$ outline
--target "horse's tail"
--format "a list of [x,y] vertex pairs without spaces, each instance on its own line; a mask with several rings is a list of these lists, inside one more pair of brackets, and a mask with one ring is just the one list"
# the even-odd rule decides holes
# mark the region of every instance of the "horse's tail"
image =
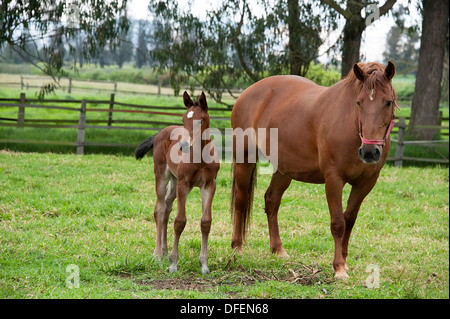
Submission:
[[139,144],[135,151],[135,158],[138,160],[142,159],[146,153],[150,151],[153,148],[154,140],[157,135],[157,134],[154,135],[148,138]]
[[230,208],[231,216],[233,223],[234,227],[236,227],[238,217],[240,220],[240,227],[239,231],[242,239],[245,243],[246,239],[246,234],[249,228],[254,197],[254,193],[255,187],[257,183],[257,164],[255,163],[251,171],[249,184],[248,191],[248,201],[246,204],[246,208],[240,216],[236,216],[235,211],[235,202],[236,172],[236,164],[233,160],[232,171],[232,176],[231,199],[231,204]]

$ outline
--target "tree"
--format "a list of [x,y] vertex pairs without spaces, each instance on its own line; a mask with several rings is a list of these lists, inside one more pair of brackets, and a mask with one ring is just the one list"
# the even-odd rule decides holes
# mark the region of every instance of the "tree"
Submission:
[[146,26],[144,21],[139,21],[138,26],[138,35],[137,46],[135,52],[136,65],[139,69],[140,68],[145,64],[148,62],[148,56],[147,39]]
[[121,69],[124,63],[124,62],[131,61],[134,49],[134,46],[132,42],[130,29],[126,31],[123,31],[115,41],[118,41],[115,43],[113,42],[110,47],[111,54],[113,59],[119,67]]
[[447,45],[448,37],[449,2],[446,0],[423,0],[423,10],[422,31],[420,49],[419,62],[412,105],[409,134],[415,138],[430,140],[435,136],[437,129],[424,128],[415,126],[439,125],[439,105],[441,94],[441,83],[443,71],[445,49]]
[[321,13],[314,1],[304,1],[300,7],[298,0],[279,2],[261,0],[256,4],[266,13],[257,16],[252,9],[253,3],[237,0],[224,1],[216,9],[206,11],[206,19],[202,20],[192,14],[192,10],[179,10],[177,1],[168,1],[150,0],[149,10],[156,17],[152,35],[154,44],[149,56],[158,63],[158,68],[161,73],[170,72],[171,83],[175,91],[180,91],[180,81],[194,81],[196,85],[202,86],[213,99],[223,104],[222,95],[225,91],[234,96],[231,90],[237,83],[247,86],[268,75],[289,73],[301,75],[305,75],[311,62],[317,57],[318,47],[323,43],[319,35],[323,21],[320,17]]
[[[41,87],[41,96],[58,85],[58,76],[63,73],[63,43],[68,43],[70,53],[76,50],[75,43],[66,40],[75,37],[78,33],[83,33],[84,41],[82,48],[83,58],[87,60],[98,55],[102,48],[109,43],[118,46],[120,42],[114,41],[122,32],[128,30],[129,22],[125,14],[127,0],[110,0],[106,1],[92,0],[83,1],[79,0],[53,0],[25,1],[3,0],[0,4],[0,49],[2,49],[6,44],[26,61],[32,64],[43,72],[53,77],[54,83]],[[31,51],[26,47],[30,44],[34,47],[41,46],[41,51],[35,50]]]
[[[323,5],[336,12],[345,19],[345,24],[343,30],[342,57],[341,72],[341,77],[345,77],[351,69],[355,63],[359,62],[360,58],[360,50],[362,35],[366,28],[380,17],[388,13],[396,2],[396,0],[386,0],[384,4],[380,7],[375,3],[363,0],[320,0]],[[363,10],[367,13],[365,17],[360,14]],[[345,7],[343,6],[345,2]]]
[[407,74],[417,70],[419,52],[416,46],[419,42],[420,38],[417,32],[414,28],[410,28],[403,30],[399,25],[393,25],[388,34],[386,44],[386,50],[383,54],[386,62],[391,61],[395,63],[396,71],[397,74]]

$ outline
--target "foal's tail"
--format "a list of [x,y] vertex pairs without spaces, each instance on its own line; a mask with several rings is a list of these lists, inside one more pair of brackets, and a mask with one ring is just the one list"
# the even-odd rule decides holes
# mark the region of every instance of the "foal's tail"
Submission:
[[257,183],[257,164],[253,165],[250,177],[248,189],[248,193],[243,196],[248,195],[248,200],[246,204],[245,209],[241,210],[240,216],[236,216],[235,205],[235,201],[236,193],[235,195],[236,181],[236,164],[233,160],[232,171],[232,177],[231,200],[231,204],[230,209],[232,221],[234,226],[238,225],[241,227],[239,228],[240,236],[245,243],[246,239],[246,234],[249,228],[254,197],[254,193],[255,187]]
[[142,159],[146,153],[150,151],[153,148],[154,140],[157,135],[157,134],[154,135],[148,138],[142,142],[140,144],[136,149],[135,152],[135,158],[138,160]]

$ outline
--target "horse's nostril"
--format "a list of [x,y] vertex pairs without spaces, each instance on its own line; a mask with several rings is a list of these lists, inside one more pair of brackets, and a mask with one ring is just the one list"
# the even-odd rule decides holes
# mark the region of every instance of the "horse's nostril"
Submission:
[[374,158],[377,162],[379,160],[381,153],[379,149],[377,148],[375,148],[374,153]]
[[364,155],[362,147],[360,147],[358,153],[361,158],[363,158]]

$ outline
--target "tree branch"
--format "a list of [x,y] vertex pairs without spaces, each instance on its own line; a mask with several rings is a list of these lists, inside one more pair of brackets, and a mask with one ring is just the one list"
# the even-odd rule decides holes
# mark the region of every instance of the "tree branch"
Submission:
[[384,5],[380,7],[380,17],[386,14],[393,6],[396,2],[398,0],[387,0]]
[[245,61],[239,41],[239,37],[241,34],[241,30],[244,20],[246,3],[244,2],[240,21],[237,27],[237,29],[235,35],[235,42],[236,50],[238,55],[239,61],[242,67],[249,77],[256,83],[259,79],[251,70],[247,64],[246,65]]
[[340,14],[347,20],[351,19],[353,15],[352,14],[349,10],[345,10],[337,3],[333,0],[321,0],[321,3],[327,5],[338,12]]

